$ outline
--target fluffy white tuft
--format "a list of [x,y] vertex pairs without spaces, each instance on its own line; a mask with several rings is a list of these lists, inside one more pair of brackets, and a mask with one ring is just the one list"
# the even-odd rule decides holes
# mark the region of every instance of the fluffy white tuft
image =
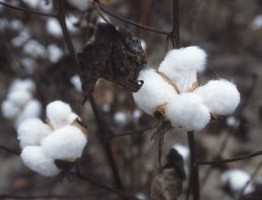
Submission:
[[126,113],[122,111],[119,111],[115,113],[113,117],[115,123],[116,123],[121,126],[123,126],[127,124],[128,120],[127,114]]
[[70,105],[61,101],[57,100],[58,101],[54,101],[48,104],[46,108],[46,115],[53,128],[57,129],[69,124],[71,124],[77,117],[77,115],[73,113],[71,108]]
[[13,119],[20,113],[20,109],[17,105],[10,101],[6,100],[2,102],[1,107],[2,115],[7,119]]
[[[245,171],[237,169],[230,169],[232,170],[227,170],[223,173],[222,174],[220,178],[221,185],[225,186],[227,183],[232,191],[237,193],[241,191],[242,189],[250,179],[250,175],[245,172]],[[246,193],[250,191],[252,187],[250,184],[249,186],[245,192],[247,192]]]
[[178,152],[183,158],[185,162],[188,158],[189,156],[189,151],[188,147],[185,146],[180,144],[174,144],[172,148],[178,151]]
[[38,7],[40,0],[23,0],[24,3],[28,6],[35,9]]
[[36,87],[36,86],[33,80],[29,79],[22,79],[24,80],[19,79],[15,79],[12,83],[10,87],[9,92],[13,91],[22,90],[26,90],[32,92],[34,92]]
[[27,167],[36,172],[44,176],[54,176],[58,174],[59,174],[60,171],[56,166],[54,162],[54,160],[49,158],[44,155],[40,146],[28,146],[23,149],[21,155],[20,155],[23,162]]
[[32,97],[32,95],[29,91],[25,90],[12,90],[9,94],[8,92],[7,99],[17,105],[22,107],[23,106],[28,102],[29,102]]
[[197,72],[200,72],[204,70],[206,65],[207,55],[205,51],[196,46],[192,46],[188,47],[179,49],[175,49],[168,52],[164,59],[161,63],[159,69],[159,71],[163,73],[171,79],[177,86],[181,92],[186,92],[194,83],[197,79],[196,76]]
[[45,58],[46,56],[46,52],[47,54],[45,47],[39,42],[35,40],[31,40],[27,42],[23,47],[23,51],[27,54],[35,58],[42,57],[40,58]]
[[191,93],[183,93],[178,96],[171,102],[167,104],[166,109],[166,114],[171,123],[174,127],[181,127],[188,131],[196,130],[200,130],[204,128],[209,123],[210,119],[210,114],[207,108],[203,103],[202,99],[198,95]]
[[47,48],[49,59],[49,60],[51,63],[55,63],[63,56],[63,52],[57,45],[53,44],[52,44],[47,47]]
[[58,21],[54,18],[49,18],[47,21],[46,26],[47,32],[51,35],[55,37],[61,37],[62,35],[62,30],[60,26]]
[[40,102],[39,101],[34,99],[35,100],[30,100],[24,107],[22,111],[19,115],[16,120],[16,126],[19,126],[20,123],[27,119],[39,117],[41,113],[42,107]]
[[78,92],[82,92],[82,85],[81,80],[79,75],[75,75],[71,77],[70,80],[70,81],[74,87]]
[[142,80],[145,82],[144,83],[138,92],[134,93],[133,94],[134,99],[138,106],[147,113],[151,115],[152,115],[156,108],[158,106],[172,100],[177,94],[176,90],[169,84],[153,69],[147,68],[149,69],[142,70],[139,75],[138,80]]
[[39,119],[35,118],[31,118],[33,119],[28,119],[22,122],[19,126],[17,132],[18,136],[17,137],[19,141],[20,139],[20,146],[23,148],[29,145],[35,146],[40,145],[41,140],[45,137],[50,134],[52,130],[51,127],[50,127],[44,123]]
[[208,108],[211,113],[221,115],[225,115],[232,114],[240,103],[240,94],[236,86],[236,85],[229,81],[222,79],[220,80],[214,80],[210,81],[205,85],[196,89],[194,92],[202,97],[204,103]]
[[87,142],[87,138],[85,136],[81,131],[79,128],[73,126],[67,125],[62,128],[55,131],[51,134],[42,140],[41,143],[44,154],[54,159],[70,160],[74,160],[81,157],[84,148]]

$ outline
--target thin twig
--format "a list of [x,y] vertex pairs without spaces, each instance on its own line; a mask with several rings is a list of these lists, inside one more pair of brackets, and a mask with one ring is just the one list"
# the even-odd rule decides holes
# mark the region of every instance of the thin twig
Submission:
[[1,5],[7,8],[13,9],[19,11],[28,13],[41,16],[50,17],[57,17],[57,15],[55,14],[51,14],[39,12],[24,8],[14,6],[0,1],[0,5]]
[[180,31],[179,26],[180,28],[179,23],[179,0],[173,0],[173,21],[172,30],[170,34],[170,38],[173,44],[173,47],[178,48],[180,47]]
[[191,190],[190,187],[192,187],[193,196],[193,200],[200,200],[200,196],[199,181],[199,173],[198,164],[196,161],[196,151],[195,142],[194,133],[193,131],[189,131],[187,132],[188,138],[188,140],[190,152],[190,178],[191,180],[189,184],[189,190]]
[[1,149],[9,153],[16,155],[20,155],[20,152],[15,150],[13,150],[3,146],[0,146],[0,150]]
[[234,158],[221,160],[217,161],[197,161],[198,165],[219,165],[221,164],[233,162],[246,159],[262,155],[262,150],[258,151],[257,152],[245,155]]
[[171,32],[162,31],[155,29],[151,27],[146,26],[135,22],[127,19],[123,17],[117,15],[113,13],[108,10],[97,0],[94,1],[98,4],[98,6],[102,12],[103,12],[110,16],[126,23],[134,26],[145,30],[151,32],[160,34],[165,35],[169,35],[170,33]]

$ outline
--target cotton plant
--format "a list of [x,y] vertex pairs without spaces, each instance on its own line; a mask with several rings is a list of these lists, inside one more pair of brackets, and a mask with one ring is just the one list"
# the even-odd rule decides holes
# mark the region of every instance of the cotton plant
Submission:
[[72,163],[81,157],[83,151],[87,143],[87,135],[86,137],[87,129],[82,124],[78,115],[73,112],[69,104],[57,100],[48,104],[46,108],[46,122],[44,122],[38,118],[29,119],[20,124],[17,131],[17,137],[20,143],[20,147],[22,148],[21,157],[24,164],[30,169],[44,176],[50,177],[58,175],[63,170],[57,165],[57,161],[64,161]]
[[36,99],[34,97],[35,87],[36,87],[34,82],[30,79],[25,79],[23,80],[19,79],[15,79],[12,83],[8,91],[8,93],[6,99],[2,102],[1,107],[2,115],[7,119],[12,120],[15,122],[15,126],[18,127],[20,123],[27,119],[32,118],[34,118],[40,116],[42,107],[40,102]]
[[228,115],[232,114],[240,103],[240,94],[235,84],[225,79],[212,80],[204,85],[199,85],[197,78],[197,74],[201,72],[205,69],[207,60],[207,55],[204,50],[196,46],[191,46],[183,48],[177,49],[169,51],[157,70],[151,68],[147,68],[141,71],[137,80],[143,80],[144,83],[138,92],[133,93],[134,100],[140,108],[150,115],[155,115],[158,111],[164,116],[165,120],[170,121],[173,127],[180,127],[187,131],[200,130],[206,127],[213,116],[220,115]]

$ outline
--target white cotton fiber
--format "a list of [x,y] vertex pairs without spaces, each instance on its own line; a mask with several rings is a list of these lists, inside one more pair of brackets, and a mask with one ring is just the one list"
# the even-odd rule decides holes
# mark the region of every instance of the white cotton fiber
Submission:
[[19,126],[17,132],[18,136],[17,137],[19,141],[20,139],[20,145],[23,149],[26,146],[32,145],[33,146],[40,145],[40,141],[45,137],[51,133],[52,131],[51,127],[50,127],[37,118],[31,118],[33,119],[28,119],[22,122]]
[[47,48],[49,60],[51,63],[55,63],[63,56],[63,52],[57,45],[53,44],[52,44],[47,47]]
[[203,103],[202,99],[198,95],[191,93],[183,93],[178,96],[171,102],[167,104],[166,109],[166,115],[169,120],[174,127],[181,127],[188,131],[196,130],[198,131],[206,127],[210,120],[210,114],[207,108]]
[[[237,169],[230,169],[232,170],[227,170],[223,173],[222,174],[220,178],[221,185],[225,186],[227,183],[232,191],[237,193],[241,191],[242,189],[250,179],[250,175],[245,172],[245,171]],[[250,192],[251,189],[252,191],[252,185],[249,185],[249,186],[245,192]]]
[[9,93],[8,93],[7,97],[8,101],[9,101],[17,105],[22,107],[28,102],[29,102],[32,97],[32,95],[29,91],[25,90],[13,90]]
[[13,119],[20,113],[20,109],[19,106],[16,106],[18,105],[10,101],[6,100],[4,101],[3,101],[1,105],[1,109],[3,117],[5,117],[7,119]]
[[24,3],[28,6],[35,9],[37,8],[41,0],[23,0]]
[[61,37],[62,35],[62,30],[57,19],[53,18],[49,18],[47,21],[46,26],[47,32],[51,35],[55,37]]
[[27,167],[36,172],[44,176],[54,176],[58,174],[59,174],[60,171],[56,166],[53,159],[46,157],[43,153],[40,146],[28,146],[23,149],[21,155],[20,155],[23,162]]
[[41,104],[38,100],[32,99],[34,100],[30,100],[24,107],[22,111],[19,115],[16,120],[16,126],[18,127],[20,123],[27,119],[39,117],[41,113],[42,108]]
[[192,46],[188,47],[179,49],[175,49],[168,52],[164,59],[161,63],[159,69],[159,71],[163,73],[171,79],[177,86],[180,91],[181,92],[185,92],[191,88],[192,86],[197,80],[196,73],[204,70],[206,65],[207,55],[205,51],[196,46]]
[[184,145],[179,144],[175,144],[172,148],[178,151],[178,152],[183,158],[185,162],[189,157],[189,151],[188,147],[187,147]]
[[48,104],[46,108],[46,115],[53,128],[57,129],[69,124],[71,124],[77,117],[77,115],[73,113],[71,108],[70,105],[61,101],[57,100],[58,101],[54,101]]
[[82,11],[86,10],[88,8],[88,4],[89,0],[68,0],[69,3],[73,6]]
[[117,113],[116,111],[113,117],[115,123],[121,126],[123,126],[127,124],[128,122],[128,117],[126,112],[121,111],[117,111]]
[[152,115],[156,108],[158,106],[162,104],[166,103],[171,100],[177,96],[177,93],[175,89],[168,83],[153,69],[147,68],[149,69],[142,70],[139,75],[138,80],[142,80],[145,82],[144,83],[138,92],[132,94],[137,105],[148,114]]
[[75,75],[71,77],[70,80],[70,81],[74,87],[78,92],[82,92],[82,85],[81,80],[79,75]]
[[41,143],[44,154],[54,159],[59,159],[72,161],[76,159],[81,157],[84,148],[87,142],[87,140],[86,136],[82,133],[80,129],[74,126],[73,126],[68,125],[53,132],[50,135],[43,139]]
[[194,92],[202,97],[204,103],[208,108],[211,113],[219,115],[225,115],[232,114],[240,103],[240,94],[236,86],[236,85],[229,81],[222,79],[220,80],[214,80],[210,81],[205,85],[196,89]]
[[26,90],[30,92],[34,92],[36,87],[36,86],[33,80],[29,79],[22,79],[24,80],[19,79],[15,79],[12,83],[10,87],[9,92],[13,91],[14,90]]
[[40,58],[45,58],[46,56],[46,50],[44,46],[39,42],[35,40],[31,40],[27,42],[23,47],[23,51],[27,54],[35,58],[42,57]]

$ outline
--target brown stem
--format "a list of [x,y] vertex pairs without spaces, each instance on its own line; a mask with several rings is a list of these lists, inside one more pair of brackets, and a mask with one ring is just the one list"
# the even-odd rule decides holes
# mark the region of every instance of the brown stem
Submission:
[[193,200],[200,200],[200,196],[199,181],[199,171],[198,164],[196,161],[196,151],[195,142],[194,133],[193,131],[189,131],[187,132],[188,138],[188,140],[190,152],[190,178],[189,189],[189,191],[192,186],[193,198]]
[[180,46],[180,31],[179,26],[180,28],[179,23],[179,0],[173,0],[173,23],[172,30],[170,34],[170,38],[174,48],[179,48]]

